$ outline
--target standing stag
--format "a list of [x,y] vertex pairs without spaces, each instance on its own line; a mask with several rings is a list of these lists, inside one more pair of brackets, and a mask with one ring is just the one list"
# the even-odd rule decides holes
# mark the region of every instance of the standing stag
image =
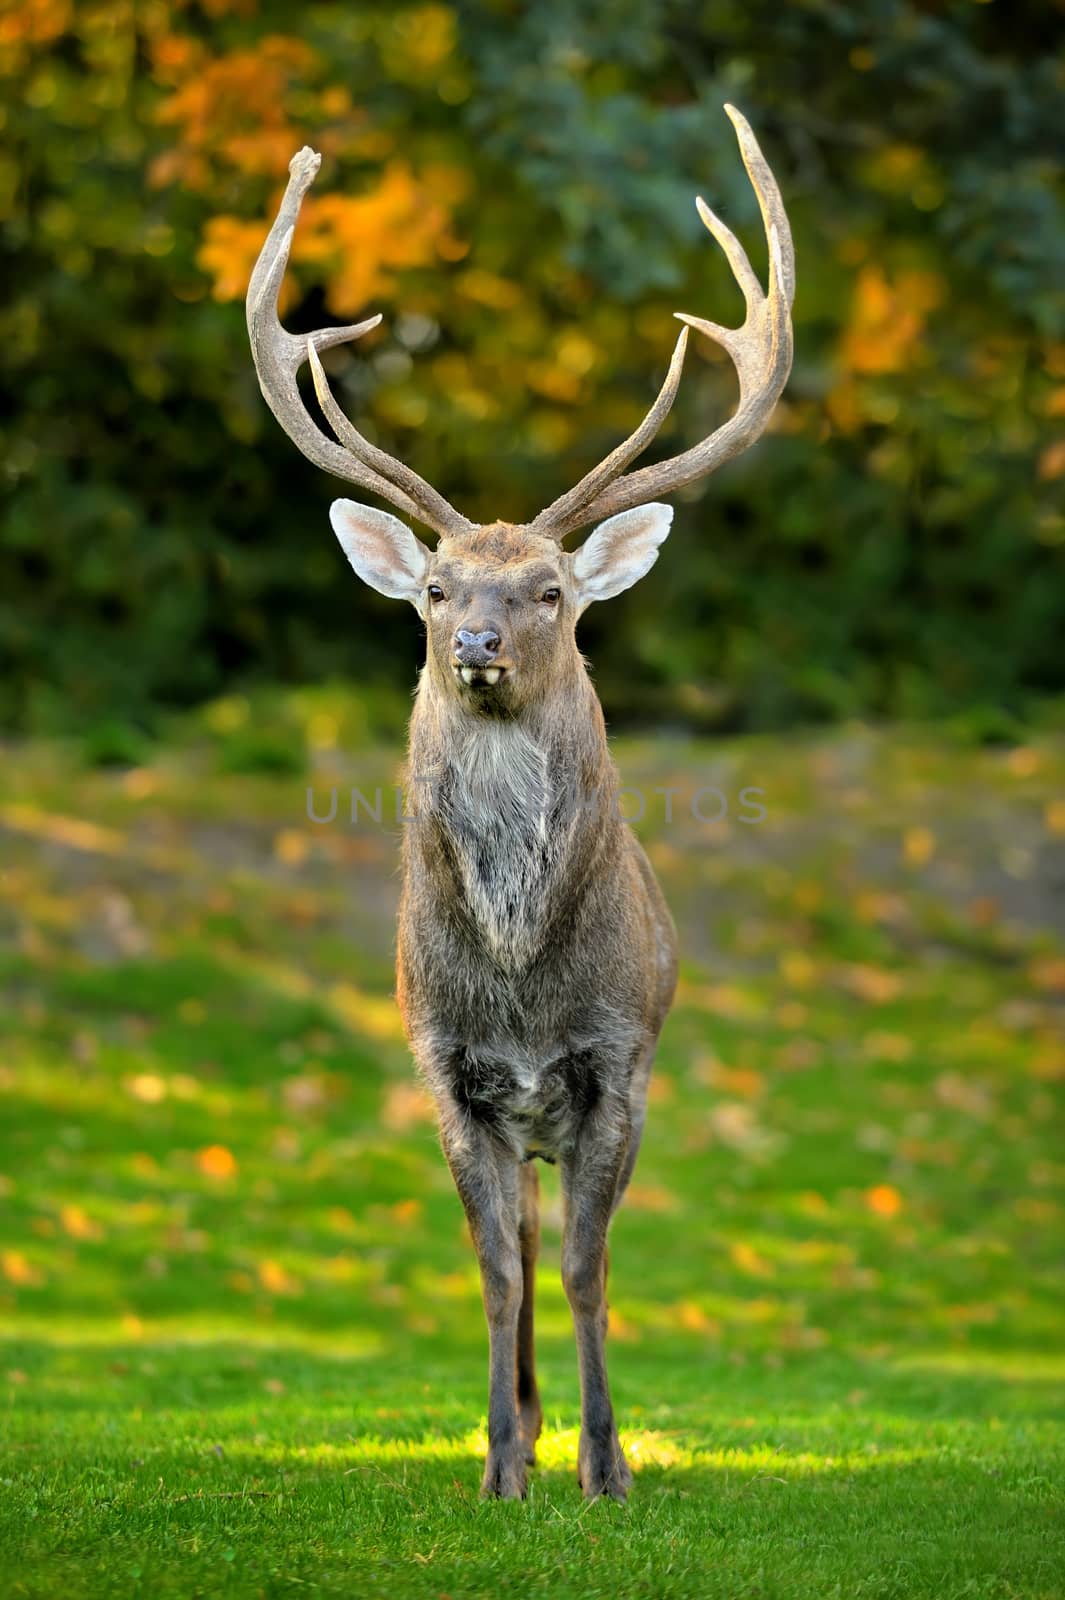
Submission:
[[[625,442],[529,524],[472,524],[419,475],[362,437],[335,403],[319,352],[362,336],[380,317],[298,338],[281,328],[276,304],[301,203],[319,169],[320,156],[306,147],[293,158],[287,189],[250,281],[247,323],[262,394],[289,437],[312,462],[393,504],[440,535],[432,550],[393,515],[341,498],[331,506],[331,524],[356,574],[382,594],[412,602],[427,628],[427,656],[409,729],[409,778],[416,797],[404,842],[398,949],[398,997],[411,1048],[437,1105],[443,1149],[462,1201],[479,1261],[490,1342],[489,1444],[482,1493],[523,1497],[542,1417],[534,1365],[533,1290],[539,1231],[536,1157],[560,1164],[564,1206],[562,1277],[574,1318],[581,1384],[579,1478],[585,1496],[625,1499],[631,1476],[619,1443],[605,1363],[607,1232],[637,1160],[656,1041],[675,991],[676,947],[673,925],[647,857],[615,805],[617,782],[600,707],[575,640],[575,623],[587,605],[624,591],[651,569],[673,513],[653,498],[687,485],[738,454],[761,435],[790,372],[794,261],[790,230],[777,184],[743,115],[727,106],[762,215],[770,254],[766,295],[737,237],[700,199],[699,216],[722,248],[746,300],[746,320],[735,330],[686,314],[664,385],[644,421]],[[624,471],[661,428],[678,388],[690,326],[716,340],[736,365],[740,395],[736,414],[701,443],[661,463]],[[328,439],[305,410],[295,375],[309,361],[319,404],[337,439]],[[561,548],[567,534],[604,518],[577,551]]]

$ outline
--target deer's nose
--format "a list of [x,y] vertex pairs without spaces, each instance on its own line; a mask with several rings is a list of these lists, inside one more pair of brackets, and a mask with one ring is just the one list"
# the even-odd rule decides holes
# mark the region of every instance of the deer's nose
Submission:
[[501,647],[500,635],[493,629],[476,632],[461,628],[456,631],[454,638],[453,651],[456,662],[464,666],[483,666],[491,664]]

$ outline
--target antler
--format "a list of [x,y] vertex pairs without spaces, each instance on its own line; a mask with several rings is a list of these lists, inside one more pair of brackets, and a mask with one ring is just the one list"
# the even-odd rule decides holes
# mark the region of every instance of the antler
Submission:
[[[734,330],[681,312],[676,315],[684,324],[659,395],[638,428],[579,483],[540,513],[528,527],[559,541],[579,527],[677,490],[713,471],[755,441],[763,431],[790,372],[792,357],[791,307],[795,290],[794,252],[789,225],[777,183],[744,116],[731,105],[726,105],[760,209],[769,247],[769,293],[763,290],[739,240],[700,198],[696,203],[703,223],[723,249],[746,300],[746,319]],[[306,146],[290,162],[290,182],[252,275],[247,298],[247,323],[260,386],[269,407],[297,447],[317,465],[378,495],[441,534],[464,534],[476,527],[418,474],[368,441],[344,415],[332,394],[318,353],[357,339],[380,323],[380,315],[350,326],[320,330],[305,338],[286,333],[278,319],[277,302],[302,201],[319,171],[321,156]],[[689,326],[716,340],[732,359],[739,379],[739,405],[731,418],[698,445],[665,461],[626,474],[624,470],[656,436],[676,397],[686,352]],[[295,377],[304,360],[309,360],[319,403],[340,444],[328,438],[311,419],[300,396]]]
[[[475,526],[413,470],[366,440],[345,417],[331,394],[317,353],[357,339],[381,322],[379,314],[355,325],[320,330],[305,338],[288,333],[279,322],[277,302],[302,201],[320,169],[321,155],[305,146],[290,162],[290,178],[276,218],[253,270],[247,298],[247,322],[256,369],[265,400],[282,427],[305,456],[326,470],[375,493],[441,534],[467,533]],[[302,402],[295,376],[304,361],[309,359],[320,405],[341,443],[329,439],[314,423]]]
[[794,249],[780,190],[747,121],[735,107],[724,107],[736,130],[742,158],[758,200],[769,247],[769,287],[766,295],[739,240],[700,198],[696,203],[703,223],[723,249],[746,300],[746,318],[736,330],[679,312],[680,320],[715,340],[731,356],[740,382],[739,406],[731,419],[696,446],[669,459],[621,476],[624,468],[654,438],[672,404],[679,383],[686,345],[687,328],[679,338],[663,388],[647,416],[634,433],[567,493],[543,510],[530,525],[530,530],[560,540],[579,527],[675,491],[718,468],[756,440],[763,431],[786,382],[792,363],[791,307],[795,290]]

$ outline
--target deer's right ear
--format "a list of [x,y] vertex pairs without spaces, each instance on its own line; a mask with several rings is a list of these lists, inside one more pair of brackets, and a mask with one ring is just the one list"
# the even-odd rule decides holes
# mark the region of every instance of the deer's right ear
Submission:
[[364,582],[388,597],[408,600],[417,606],[420,602],[431,553],[404,523],[391,514],[345,499],[337,499],[330,507],[330,522],[353,569]]

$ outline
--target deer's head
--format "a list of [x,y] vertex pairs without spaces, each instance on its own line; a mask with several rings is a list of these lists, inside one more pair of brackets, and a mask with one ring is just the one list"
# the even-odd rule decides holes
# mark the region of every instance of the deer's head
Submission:
[[572,555],[547,535],[502,523],[482,526],[460,535],[444,535],[432,551],[398,518],[349,500],[337,500],[330,510],[332,525],[356,573],[379,592],[412,602],[427,626],[429,672],[436,686],[457,698],[468,709],[485,713],[518,711],[524,704],[539,701],[577,659],[575,623],[591,600],[608,598],[634,583],[651,567],[672,520],[671,508],[653,503],[610,518]]
[[[294,442],[315,463],[388,501],[440,535],[435,549],[428,548],[400,518],[350,500],[334,501],[330,520],[352,566],[362,579],[387,596],[411,601],[427,625],[429,669],[437,685],[472,711],[515,710],[540,695],[576,655],[574,624],[587,604],[619,593],[648,572],[669,529],[673,512],[653,497],[682,488],[737,455],[761,434],[786,381],[792,360],[791,306],[795,280],[792,238],[778,187],[745,118],[727,106],[760,208],[769,246],[769,288],[765,294],[739,240],[700,198],[697,205],[702,221],[723,249],[746,300],[746,319],[737,330],[678,312],[683,324],[664,384],[637,430],[584,478],[526,525],[471,523],[418,474],[365,439],[342,412],[330,391],[318,352],[358,338],[379,323],[381,317],[300,337],[285,332],[278,319],[277,300],[302,199],[319,171],[320,156],[306,147],[293,158],[285,196],[252,275],[248,298],[248,326],[258,377],[267,403]],[[629,472],[625,470],[657,434],[679,387],[690,326],[716,340],[732,358],[739,380],[739,406],[729,420],[697,445],[665,461]],[[329,439],[307,413],[296,383],[297,370],[309,360],[319,404],[337,439]],[[562,548],[567,535],[594,522],[599,524],[575,553]]]

